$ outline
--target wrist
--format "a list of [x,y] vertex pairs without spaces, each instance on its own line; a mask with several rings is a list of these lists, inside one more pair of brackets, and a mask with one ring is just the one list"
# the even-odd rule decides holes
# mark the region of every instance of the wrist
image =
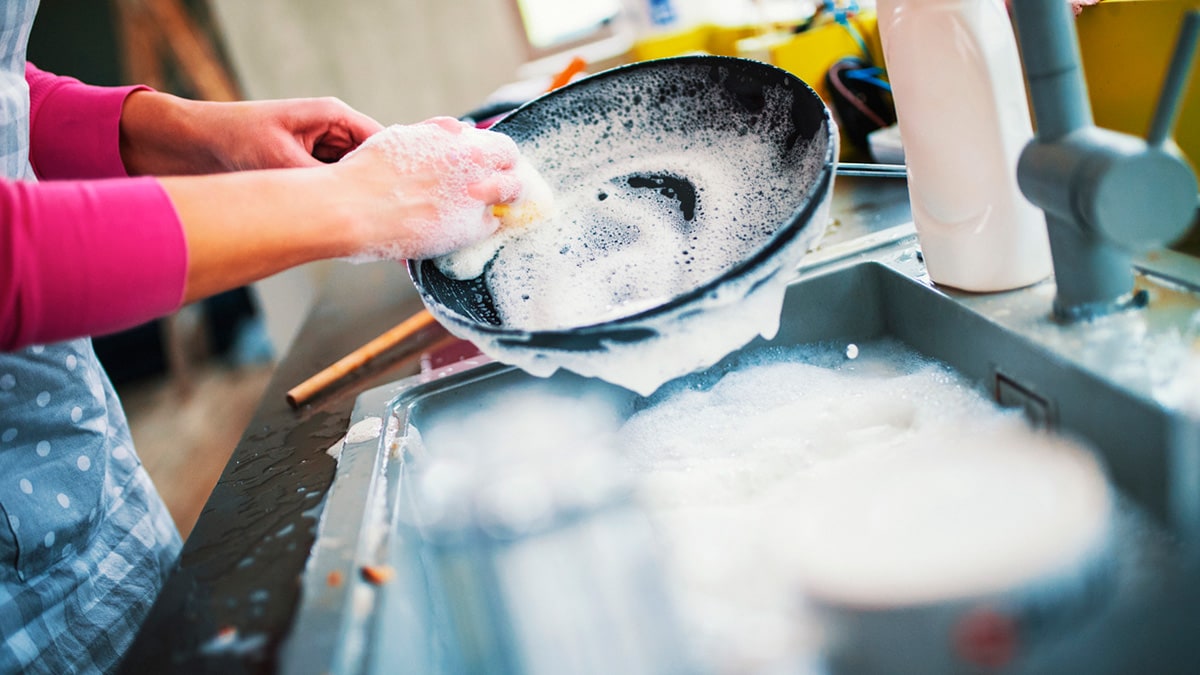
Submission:
[[217,159],[210,149],[212,145],[203,136],[198,109],[203,103],[152,90],[136,90],[126,98],[122,107],[120,123],[120,153],[127,172],[131,175],[180,175],[215,172],[220,170]]
[[329,257],[348,257],[356,255],[376,244],[379,237],[377,221],[380,217],[380,210],[387,210],[380,203],[380,197],[373,189],[371,176],[365,175],[355,167],[340,163],[298,170],[296,172],[308,174],[318,181],[322,191],[315,206],[324,216],[325,226],[329,228],[332,239],[329,243],[335,249]]

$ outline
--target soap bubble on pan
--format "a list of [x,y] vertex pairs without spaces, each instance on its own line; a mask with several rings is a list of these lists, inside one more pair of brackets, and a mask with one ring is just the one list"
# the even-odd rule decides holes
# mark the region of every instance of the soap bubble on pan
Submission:
[[494,127],[511,135],[554,192],[554,217],[498,242],[482,275],[471,279],[451,279],[432,260],[409,263],[413,278],[431,312],[456,335],[470,340],[489,356],[546,377],[560,368],[602,378],[646,395],[667,380],[706,367],[760,335],[771,338],[777,330],[784,291],[803,255],[815,244],[827,225],[838,133],[827,108],[810,88],[788,73],[761,63],[721,57],[685,57],[625,66],[582,80],[526,105]]

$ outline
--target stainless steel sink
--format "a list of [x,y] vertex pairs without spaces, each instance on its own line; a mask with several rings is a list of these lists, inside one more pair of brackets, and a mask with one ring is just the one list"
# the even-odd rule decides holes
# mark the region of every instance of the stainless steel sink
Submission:
[[[937,289],[927,281],[911,226],[901,226],[834,243],[812,255],[789,290],[778,336],[745,347],[893,338],[953,368],[1005,407],[1020,407],[1035,424],[1084,437],[1102,454],[1116,488],[1160,524],[1173,552],[1186,562],[1200,533],[1200,384],[1187,381],[1187,365],[1200,359],[1200,267],[1193,258],[1164,252],[1139,262],[1137,284],[1151,295],[1149,307],[1085,324],[1063,325],[1051,319],[1052,282],[1003,294],[975,295]],[[467,362],[370,391],[359,399],[351,424],[381,429],[378,435],[353,434],[343,450],[305,578],[302,607],[285,652],[284,671],[300,673],[465,672],[544,672],[519,655],[526,637],[515,619],[488,624],[504,582],[491,563],[479,568],[454,552],[468,544],[440,541],[413,525],[411,494],[406,494],[405,471],[422,460],[418,436],[422,418],[436,414],[440,407],[496,392],[531,378],[518,370],[491,362]],[[600,550],[629,552],[630,558],[576,569],[576,584],[587,584],[616,569],[635,570],[643,588],[654,588],[655,562],[647,556],[636,506],[617,493],[591,506],[584,518],[556,525],[560,540],[607,542]],[[652,620],[632,638],[629,661],[614,660],[624,672],[690,672],[704,669],[681,654],[666,599],[644,594],[634,597]],[[601,389],[635,405],[637,396],[602,382],[559,373],[550,380],[581,391]],[[389,567],[396,575],[380,586],[362,580],[360,569],[375,565]],[[1101,631],[1080,652],[1094,655],[1121,642]],[[580,536],[580,521],[592,529]],[[546,556],[567,550],[549,547]]]

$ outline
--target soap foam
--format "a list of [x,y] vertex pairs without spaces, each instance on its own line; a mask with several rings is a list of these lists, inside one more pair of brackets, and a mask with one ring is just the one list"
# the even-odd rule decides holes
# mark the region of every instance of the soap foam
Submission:
[[819,201],[808,223],[783,244],[770,262],[727,282],[679,310],[645,317],[658,337],[632,344],[606,343],[601,351],[570,353],[526,347],[452,320],[443,323],[492,357],[543,376],[560,367],[601,378],[647,394],[669,379],[707,366],[757,336],[775,334],[784,289],[798,262],[823,232],[828,220],[829,181],[824,192],[813,189],[836,150],[836,132],[828,118],[810,138],[800,138],[790,116],[796,97],[811,94],[782,86],[765,87],[757,110],[712,81],[714,69],[699,67],[693,70],[634,71],[608,81],[599,94],[547,99],[527,126],[536,130],[527,137],[520,126],[513,130],[523,155],[547,181],[555,207],[548,217],[517,231],[503,230],[477,247],[435,261],[442,273],[461,280],[486,265],[484,280],[503,327],[525,331],[565,330],[636,316],[717,279],[770,243],[808,199]]
[[510,526],[518,520],[531,527],[555,515],[602,501],[621,485],[625,474],[613,451],[621,421],[628,413],[627,396],[615,395],[613,390],[594,388],[582,391],[560,381],[527,380],[505,386],[503,396],[488,400],[484,406],[460,405],[438,410],[416,420],[405,448],[410,454],[419,453],[414,493],[423,527],[443,531],[462,526],[473,519],[501,520]]
[[[394,194],[396,200],[409,201],[413,190],[425,191],[434,207],[428,210],[410,209],[405,222],[397,224],[397,237],[394,241],[369,247],[349,258],[353,263],[384,259],[397,260],[438,256],[474,243],[490,235],[500,223],[490,212],[491,206],[470,195],[470,186],[496,176],[498,171],[514,166],[519,154],[512,139],[500,133],[476,128],[449,118],[436,118],[419,124],[391,126],[373,135],[344,159],[372,149],[380,149],[401,175],[410,177],[414,183],[397,187]],[[504,194],[508,200],[517,198],[519,194]]]
[[853,360],[837,345],[779,351],[775,357],[748,363],[709,386],[693,376],[667,386],[621,428],[622,444],[640,479],[639,493],[659,527],[690,626],[701,645],[726,645],[710,651],[733,672],[745,672],[745,664],[813,648],[799,627],[814,628],[798,600],[803,591],[838,605],[904,606],[1018,592],[1057,575],[1071,576],[1105,541],[1111,500],[1103,473],[1090,452],[1067,440],[1032,431],[1014,412],[1002,412],[951,371],[893,342],[861,343]]
[[530,161],[522,155],[518,160],[514,171],[523,188],[521,195],[513,203],[502,208],[502,215],[498,215],[499,227],[491,236],[435,260],[440,272],[453,279],[465,280],[478,277],[483,274],[488,263],[496,257],[497,252],[515,239],[527,235],[527,231],[556,216],[557,208],[553,191]]
[[442,408],[422,426],[431,456],[448,456],[476,465],[476,485],[503,482],[510,463],[527,472],[527,461],[541,461],[551,473],[582,449],[604,448],[622,458],[640,501],[655,524],[666,556],[667,579],[680,602],[685,630],[718,672],[755,672],[816,650],[818,625],[800,601],[805,592],[841,605],[902,606],[984,596],[1019,598],[1030,588],[1045,590],[1046,581],[1081,575],[1108,542],[1113,496],[1098,462],[1081,444],[1030,429],[1014,411],[1001,411],[952,370],[893,341],[857,342],[851,359],[844,343],[742,352],[719,367],[671,382],[650,398],[621,399],[617,389],[556,378],[494,388]]
[[[784,157],[779,150],[791,128],[785,121],[793,93],[774,89],[758,126],[765,132],[740,135],[729,125],[704,128],[683,111],[675,131],[657,127],[625,129],[623,108],[611,108],[606,119],[585,125],[566,125],[537,137],[535,144],[522,147],[523,156],[546,179],[556,207],[546,219],[516,232],[505,228],[486,242],[492,264],[487,274],[488,287],[505,326],[525,330],[554,330],[596,324],[653,306],[716,278],[765,244],[794,211],[805,188],[816,180],[824,155],[801,144]],[[444,274],[461,279],[478,270],[479,250],[466,253],[477,262],[464,266],[457,251],[436,261]],[[720,105],[717,92],[711,100],[688,101],[697,106]],[[635,98],[640,87],[632,86],[614,96]]]

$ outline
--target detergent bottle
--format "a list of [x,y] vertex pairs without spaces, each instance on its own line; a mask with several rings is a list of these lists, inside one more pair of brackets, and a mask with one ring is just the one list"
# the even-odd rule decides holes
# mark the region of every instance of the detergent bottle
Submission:
[[1021,151],[1033,137],[1031,119],[1013,27],[1002,0],[877,0],[878,24],[908,171],[908,183],[912,213],[927,271],[934,283],[974,292],[1002,291],[1030,285],[1050,276],[1051,259],[1044,214],[1025,199],[1018,188],[1016,167]]

